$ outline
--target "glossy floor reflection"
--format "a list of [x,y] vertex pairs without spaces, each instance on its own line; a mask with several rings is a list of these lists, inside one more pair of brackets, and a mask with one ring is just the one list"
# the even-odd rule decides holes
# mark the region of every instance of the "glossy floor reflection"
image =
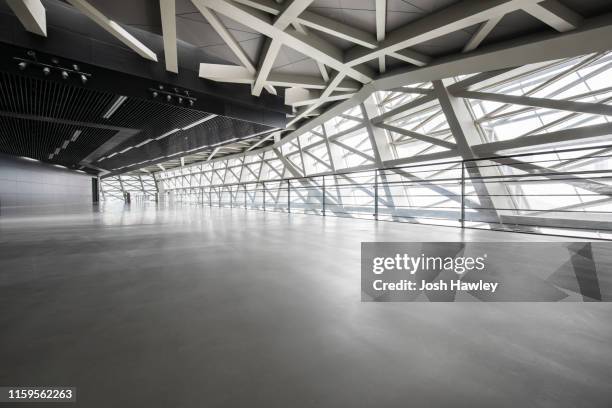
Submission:
[[359,253],[361,241],[541,241],[561,238],[369,221],[212,208],[180,207],[160,210],[135,206],[106,208],[105,212],[0,218],[0,385],[73,385],[78,387],[78,407],[476,407],[608,407],[612,394],[609,384],[612,370],[611,304],[565,303],[486,304],[360,303]]

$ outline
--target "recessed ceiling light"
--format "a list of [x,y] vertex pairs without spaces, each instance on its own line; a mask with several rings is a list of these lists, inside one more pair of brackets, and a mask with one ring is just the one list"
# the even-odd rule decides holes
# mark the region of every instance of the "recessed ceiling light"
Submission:
[[120,106],[124,103],[127,98],[126,96],[119,96],[109,108],[106,112],[102,117],[102,118],[107,119],[111,117]]
[[217,116],[218,115],[212,114],[208,116],[190,124],[180,129],[183,130],[187,130],[198,125],[207,121]]

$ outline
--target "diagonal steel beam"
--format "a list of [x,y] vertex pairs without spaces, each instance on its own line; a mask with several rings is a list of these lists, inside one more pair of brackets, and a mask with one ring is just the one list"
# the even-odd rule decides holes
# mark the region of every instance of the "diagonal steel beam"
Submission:
[[[217,16],[205,6],[205,1],[196,1],[194,0],[193,3],[200,12],[238,59],[245,69],[250,73],[254,75],[256,71],[255,67],[247,55],[238,42]],[[266,89],[272,94],[276,94],[276,90],[272,86],[266,85]],[[202,72],[202,67],[200,67],[200,72]]]
[[[386,31],[386,22],[387,4],[387,0],[375,0],[376,20],[376,38],[379,43],[385,39]],[[380,73],[384,73],[386,70],[385,55],[378,56],[379,70]]]
[[282,30],[246,9],[239,4],[227,2],[222,0],[191,0],[199,8],[209,8],[230,18],[244,25],[251,27],[266,36],[298,51],[305,55],[317,60],[338,71],[363,83],[369,83],[372,79],[373,75],[369,69],[352,67],[345,64],[342,50],[322,39],[311,34],[305,35],[293,29]]
[[[445,85],[452,83],[452,80],[437,80],[433,82],[435,91],[456,143],[458,152],[464,160],[470,160],[477,157],[472,147],[481,141],[481,137],[474,122],[474,118],[464,100],[452,96]],[[499,170],[492,168],[480,168],[477,162],[472,162],[464,167],[478,196],[481,205],[480,209],[490,217],[492,222],[499,222],[500,211],[496,209],[501,208],[509,209],[514,207],[507,198],[508,194],[504,187],[482,181],[484,177],[499,176]]]
[[134,51],[139,55],[149,60],[157,62],[157,55],[133,36],[116,22],[108,18],[85,0],[65,0],[96,23],[105,30]]
[[159,0],[162,28],[162,33],[164,48],[164,54],[166,70],[174,73],[178,73],[177,41],[176,30],[176,13],[175,0]]
[[464,48],[462,52],[468,52],[473,50],[477,48],[481,43],[490,33],[497,25],[500,22],[504,15],[501,14],[493,17],[487,21],[481,24],[477,30],[470,39]]
[[554,99],[537,98],[533,97],[503,94],[462,90],[455,93],[455,95],[465,98],[484,100],[509,104],[535,107],[540,108],[578,112],[599,115],[612,115],[612,106],[603,104]]
[[429,93],[402,105],[388,111],[376,117],[372,117],[372,123],[376,124],[381,123],[384,121],[389,120],[400,114],[407,112],[417,107],[419,107],[436,100],[436,96],[431,93]]
[[550,144],[562,144],[584,139],[612,135],[612,123],[605,123],[596,125],[588,126],[572,129],[567,129],[548,133],[501,141],[488,143],[484,143],[472,146],[473,151],[481,157],[491,156],[500,151],[531,147],[535,147]]
[[[602,195],[612,196],[612,186],[598,181],[580,177],[574,172],[560,171],[512,158],[492,158],[491,160],[497,163],[525,171],[531,175],[544,177],[550,180],[560,180],[562,183],[571,185],[575,187]],[[583,173],[592,174],[596,172],[590,173],[588,170]]]
[[556,0],[546,0],[545,2],[529,4],[523,7],[523,10],[538,19],[560,32],[570,31],[577,28],[582,22],[583,18],[578,14]]
[[429,136],[413,131],[401,128],[383,123],[376,124],[376,126],[390,131],[396,133],[418,140],[428,143],[446,148],[446,149],[455,150],[458,146],[454,143],[448,142]]
[[26,30],[35,34],[46,37],[47,35],[46,10],[40,0],[7,0],[8,5],[17,17]]
[[[281,41],[277,39],[267,39],[262,51],[257,74],[252,89],[252,94],[256,96],[260,95],[262,89],[276,59],[282,45]],[[273,24],[274,27],[280,30],[285,30],[310,4],[313,0],[294,0],[286,4],[282,11],[276,18]]]
[[354,47],[347,52],[345,59],[349,66],[356,66],[385,55],[405,49],[483,22],[495,17],[515,11],[528,4],[537,3],[543,0],[488,0],[486,1],[462,1],[397,29],[388,34],[375,50],[370,50]]

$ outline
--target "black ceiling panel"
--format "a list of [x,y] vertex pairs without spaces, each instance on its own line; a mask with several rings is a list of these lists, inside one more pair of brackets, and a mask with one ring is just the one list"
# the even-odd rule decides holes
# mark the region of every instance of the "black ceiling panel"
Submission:
[[52,118],[86,122],[93,122],[99,120],[109,103],[114,100],[114,95],[110,93],[105,93],[70,84],[11,74],[0,72],[0,111],[4,113],[8,112]]
[[[0,152],[19,156],[30,157],[38,160],[66,166],[72,168],[79,168],[78,163],[88,155],[90,151],[100,146],[114,135],[117,131],[97,128],[91,128],[70,124],[46,121],[41,121],[5,116],[0,116]],[[70,139],[79,131],[78,137],[74,142]],[[54,154],[58,148],[58,153]],[[54,157],[49,158],[50,154]]]
[[[162,97],[146,99],[128,96],[109,118],[104,116],[121,95],[90,88],[76,81],[46,78],[30,69],[20,72],[0,72],[0,152],[34,158],[39,160],[72,168],[98,169],[113,172],[120,168],[150,161],[154,159],[245,137],[272,129],[267,126],[222,116],[216,116],[201,124],[184,131],[178,131],[160,140],[154,140],[164,134],[175,129],[180,129],[210,116],[210,113],[162,101]],[[136,147],[143,142],[152,139],[149,143]],[[80,134],[72,141],[76,131]]]
[[[187,130],[174,133],[167,137],[160,140],[154,140],[138,148],[134,148],[123,154],[119,154],[112,157],[95,162],[96,166],[102,167],[114,171],[120,170],[133,163],[139,163],[144,160],[149,160],[159,158],[164,158],[199,148],[203,149],[238,138],[238,139],[261,133],[272,129],[266,126],[219,116]],[[113,150],[116,153],[148,139],[153,139],[172,129],[179,128],[180,124],[160,127],[149,126],[142,132]],[[189,118],[188,123],[182,122],[184,126],[201,118]],[[179,119],[184,120],[184,115]],[[171,123],[179,123],[177,120]]]

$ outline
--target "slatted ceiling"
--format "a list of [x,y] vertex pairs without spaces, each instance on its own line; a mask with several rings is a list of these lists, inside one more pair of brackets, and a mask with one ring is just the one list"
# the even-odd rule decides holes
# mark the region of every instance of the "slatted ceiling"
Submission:
[[[257,142],[267,135],[265,135],[246,139],[243,141],[249,144],[232,143],[222,147],[215,155],[215,159],[217,159],[238,152],[234,149],[227,149],[230,148],[240,148],[240,150],[244,150]],[[183,156],[184,162],[186,166],[193,164],[200,163],[206,160],[214,149],[206,149],[194,154]],[[181,165],[180,158],[174,158],[161,163],[166,170],[182,167]],[[152,173],[156,173],[160,171],[160,168],[156,165],[150,165],[142,168]],[[265,146],[273,143],[273,141],[267,141],[259,146]],[[128,174],[137,174],[138,171],[125,173]]]
[[37,78],[23,76],[0,72],[0,111],[76,121],[90,122],[98,120],[105,111],[107,105],[114,99],[114,95],[64,83],[49,81]]
[[[49,161],[66,165],[75,165],[88,155],[90,151],[100,146],[114,135],[116,131],[72,125],[54,122],[29,120],[25,119],[0,116],[0,151],[15,155],[29,157],[44,161]],[[54,155],[52,161],[48,158],[57,148],[61,148],[66,140],[70,140],[76,130],[82,130],[81,136],[74,142],[70,142],[65,149],[60,149],[59,155]]]
[[194,110],[178,106],[159,103],[160,102],[132,99],[128,99],[115,113],[108,121],[109,124],[116,126],[142,129],[142,132],[114,149],[114,151],[120,151],[130,146],[134,146],[148,139],[154,139],[165,133],[177,128],[181,128],[209,116],[209,113]]
[[[95,128],[75,127],[75,131],[77,128],[83,132],[81,133],[75,142],[70,142],[65,150],[61,150],[60,155],[57,156],[57,160],[66,164],[78,163],[90,154],[93,146],[97,147],[114,136],[117,133],[113,130]],[[69,134],[68,139],[74,134],[74,130]]]
[[174,126],[171,128],[182,127],[208,116],[208,113],[187,108],[182,106],[163,103],[152,100],[147,100],[128,98],[106,122],[107,123],[115,126],[137,128],[145,128],[162,119],[168,122],[168,126]]
[[[29,157],[73,167],[117,133],[116,129],[108,130],[105,126],[133,129],[137,132],[121,144],[102,154],[103,158],[149,139],[154,139],[174,129],[180,129],[209,116],[209,113],[195,110],[183,106],[164,103],[160,100],[128,98],[107,120],[103,116],[119,95],[89,89],[82,86],[12,73],[0,72],[0,152]],[[265,126],[220,116],[215,117],[188,130],[179,132],[168,137],[94,163],[99,167],[109,170],[113,170],[138,163],[146,165],[147,160],[173,155],[209,145],[215,145],[226,140],[245,137],[270,129]],[[50,160],[49,155],[62,146],[65,140],[69,140],[77,129],[83,131],[76,142],[71,142]],[[170,157],[176,162],[168,166],[180,166],[180,155]],[[209,151],[193,159],[202,160],[209,156]],[[82,126],[71,125],[64,122],[80,122]]]
[[[178,132],[160,140],[151,142],[141,147],[130,150],[124,154],[120,154],[103,160],[100,165],[112,170],[116,170],[134,163],[142,162],[143,150],[149,158],[155,158],[161,156],[168,156],[176,153],[183,152],[202,146],[213,144],[238,137],[245,137],[268,130],[266,126],[238,120],[221,116],[218,116],[186,131]],[[170,126],[156,125],[155,121],[148,125],[142,132],[113,150],[120,151],[130,146],[134,146],[139,143],[148,139],[154,139],[166,132],[194,122],[209,115],[201,112],[191,111],[201,115],[197,117],[189,117],[187,123],[177,124],[176,117]]]

